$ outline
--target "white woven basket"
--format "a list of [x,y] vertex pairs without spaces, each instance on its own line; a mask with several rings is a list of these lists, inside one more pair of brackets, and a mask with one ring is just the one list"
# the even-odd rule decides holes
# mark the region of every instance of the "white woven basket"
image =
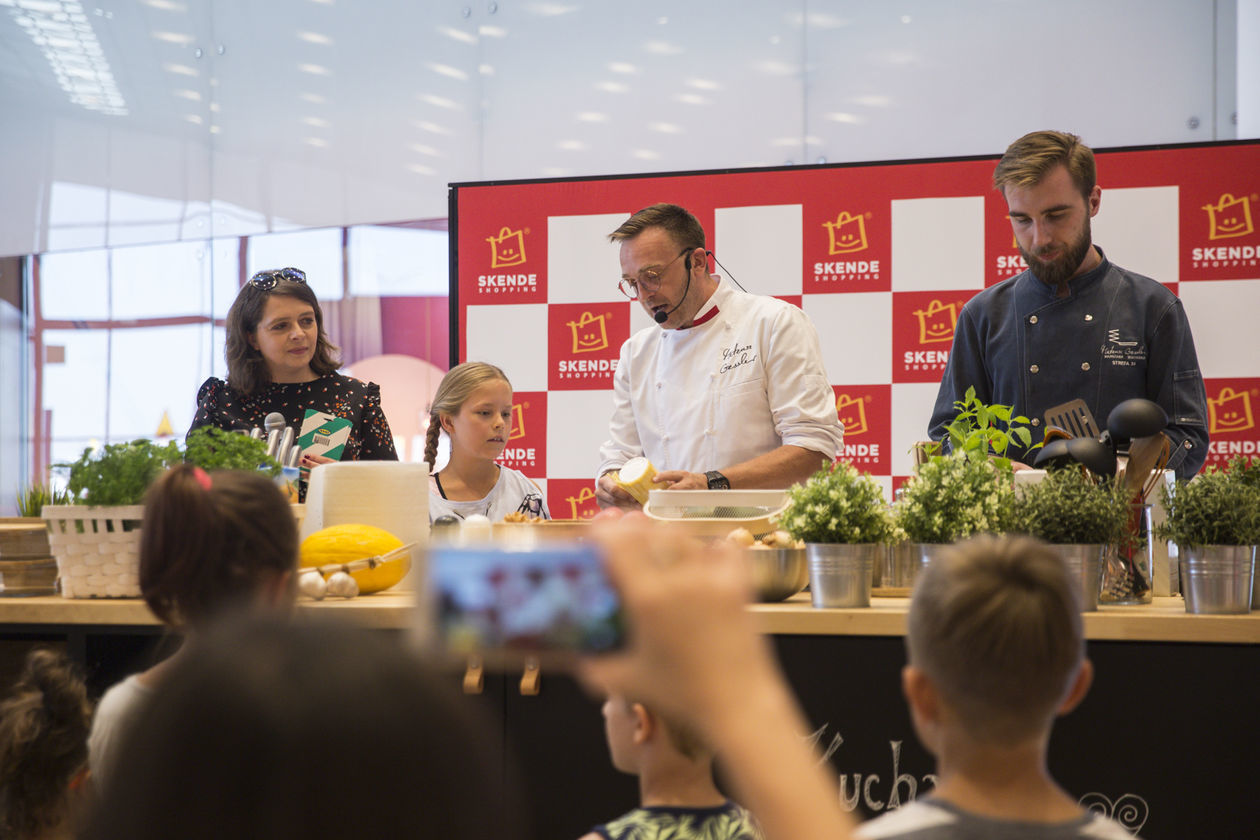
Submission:
[[62,596],[71,598],[139,597],[138,556],[143,505],[98,507],[69,505],[65,506],[44,506],[41,516],[49,523],[49,544],[57,562]]

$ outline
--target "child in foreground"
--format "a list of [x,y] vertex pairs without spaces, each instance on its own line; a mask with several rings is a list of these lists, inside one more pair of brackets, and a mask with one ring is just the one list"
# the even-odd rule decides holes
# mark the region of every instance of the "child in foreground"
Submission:
[[[482,515],[494,522],[510,515],[532,518],[551,519],[540,488],[521,472],[495,463],[506,446],[512,430],[512,388],[502,370],[484,362],[466,362],[451,369],[440,383],[432,403],[424,457],[430,468],[430,522],[442,516],[454,516],[461,520],[473,515]],[[439,437],[444,430],[450,441],[450,457],[439,473],[435,471]]]
[[[197,634],[226,614],[261,611],[287,611],[295,599],[294,579],[298,555],[298,533],[288,500],[272,480],[257,472],[223,471],[208,472],[186,464],[171,468],[156,480],[146,495],[139,553],[140,592],[153,614],[172,629],[185,635],[185,647],[196,644]],[[129,758],[119,753],[120,736],[141,710],[173,662],[184,656],[183,648],[172,657],[109,688],[98,705],[89,741],[91,767],[97,788],[107,785],[112,766]]]
[[[1123,826],[1085,810],[1049,776],[1045,753],[1053,720],[1079,703],[1091,683],[1092,667],[1086,658],[1078,597],[1059,556],[1033,540],[983,538],[965,544],[924,570],[911,601],[908,637],[909,659],[902,681],[919,738],[937,758],[938,787],[931,795],[858,827],[856,837],[919,840],[971,837],[1132,840]],[[631,696],[691,724],[715,748],[741,802],[751,809],[769,840],[855,837],[852,818],[841,809],[835,777],[806,742],[808,727],[768,645],[746,607],[751,595],[750,571],[729,545],[705,550],[648,526],[640,514],[629,514],[601,531],[609,573],[621,594],[629,625],[629,645],[623,654],[584,660],[581,673],[590,685],[604,692]]]
[[902,684],[919,741],[937,758],[937,785],[932,794],[860,826],[858,837],[927,840],[966,837],[1131,840],[1132,835],[1119,824],[1084,809],[1050,777],[1045,756],[1054,719],[1069,712],[1085,697],[1092,680],[1092,665],[1086,657],[1079,596],[1060,557],[1050,548],[1032,539],[982,537],[960,544],[948,555],[928,566],[915,586],[909,612],[907,642],[909,664],[903,669]]
[[613,764],[618,770],[638,776],[641,806],[593,830],[581,840],[630,840],[643,837],[700,838],[707,840],[760,840],[762,836],[751,815],[720,792],[713,781],[713,751],[689,725],[666,717],[620,695],[612,695],[603,704],[606,736]]
[[83,682],[65,655],[38,648],[28,653],[22,674],[0,706],[0,837],[18,840],[48,840],[73,836],[86,799],[88,775],[87,737],[92,711]]

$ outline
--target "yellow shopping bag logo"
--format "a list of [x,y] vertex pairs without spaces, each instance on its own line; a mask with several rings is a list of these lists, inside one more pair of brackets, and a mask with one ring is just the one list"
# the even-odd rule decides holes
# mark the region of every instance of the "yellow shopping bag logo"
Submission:
[[868,428],[865,410],[865,402],[860,398],[855,398],[842,393],[837,400],[837,413],[840,421],[844,427],[845,438],[859,436],[867,432]]
[[829,221],[822,224],[827,229],[829,237],[829,255],[837,255],[851,253],[866,249],[868,245],[863,215],[851,215],[848,211],[841,211],[834,222]]
[[1202,207],[1209,215],[1209,239],[1214,240],[1248,235],[1254,232],[1249,202],[1243,197],[1236,198],[1230,193],[1223,193],[1216,204]]
[[919,319],[919,340],[920,344],[946,342],[952,342],[957,319],[957,304],[945,304],[934,298],[925,310],[915,310],[913,314]]
[[575,496],[567,497],[566,501],[571,505],[571,519],[590,518],[596,513],[588,508],[589,504],[596,499],[596,494],[592,488],[586,487]]
[[504,268],[522,265],[526,260],[524,244],[523,231],[518,229],[514,231],[504,225],[497,236],[486,237],[491,246],[491,268]]
[[572,354],[593,352],[605,349],[609,346],[605,321],[606,316],[584,311],[578,320],[566,322],[572,331]]
[[1254,420],[1249,395],[1245,392],[1235,392],[1231,387],[1223,387],[1216,399],[1208,398],[1209,416],[1209,430],[1211,434],[1238,432],[1254,428]]

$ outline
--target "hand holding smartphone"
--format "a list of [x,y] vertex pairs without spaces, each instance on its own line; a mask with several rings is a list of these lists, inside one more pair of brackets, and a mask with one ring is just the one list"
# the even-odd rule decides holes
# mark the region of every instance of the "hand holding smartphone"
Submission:
[[526,547],[487,544],[434,546],[428,555],[439,635],[449,652],[459,656],[478,654],[491,663],[516,661],[528,655],[550,660],[571,658],[578,653],[599,653],[619,648],[623,640],[620,602],[605,573],[602,554],[593,543],[543,543]]

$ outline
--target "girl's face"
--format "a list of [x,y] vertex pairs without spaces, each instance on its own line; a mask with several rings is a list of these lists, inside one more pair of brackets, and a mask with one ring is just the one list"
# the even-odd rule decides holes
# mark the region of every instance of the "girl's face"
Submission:
[[512,389],[506,381],[495,379],[486,382],[476,388],[463,403],[456,414],[442,416],[442,426],[450,436],[452,457],[468,457],[493,461],[501,454],[511,433]]

